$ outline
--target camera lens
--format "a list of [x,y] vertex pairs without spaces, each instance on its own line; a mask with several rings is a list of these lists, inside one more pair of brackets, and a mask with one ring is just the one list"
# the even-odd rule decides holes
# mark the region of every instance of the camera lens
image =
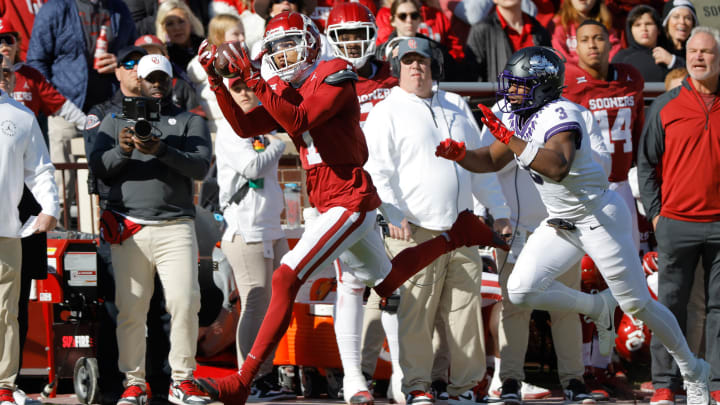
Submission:
[[148,120],[140,119],[135,123],[135,136],[142,141],[150,140],[151,136],[150,134],[152,129],[152,127]]

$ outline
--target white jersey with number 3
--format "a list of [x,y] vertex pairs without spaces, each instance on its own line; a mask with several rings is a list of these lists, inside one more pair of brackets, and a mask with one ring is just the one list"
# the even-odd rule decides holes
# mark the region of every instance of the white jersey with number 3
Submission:
[[564,98],[559,98],[548,103],[532,115],[522,124],[521,117],[514,114],[503,114],[503,121],[508,128],[515,131],[515,135],[526,141],[530,141],[541,147],[553,136],[561,132],[574,131],[579,135],[576,140],[576,153],[568,175],[559,183],[531,169],[530,174],[551,217],[558,217],[571,220],[580,218],[594,211],[596,198],[602,194],[608,187],[607,175],[601,166],[593,159],[587,124],[582,114],[584,108]]

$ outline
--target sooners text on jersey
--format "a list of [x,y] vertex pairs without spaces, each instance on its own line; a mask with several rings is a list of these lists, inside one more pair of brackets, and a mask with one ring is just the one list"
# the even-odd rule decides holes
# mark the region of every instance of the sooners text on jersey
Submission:
[[360,125],[363,125],[369,113],[374,106],[388,96],[391,88],[398,84],[398,79],[391,75],[389,64],[377,61],[372,61],[378,69],[372,78],[365,78],[361,76],[356,84],[356,90],[360,107],[361,116],[360,119]]
[[612,182],[618,182],[626,180],[635,155],[635,151],[642,129],[644,118],[643,89],[644,81],[640,73],[634,67],[624,64],[612,64],[609,73],[613,80],[598,80],[593,78],[586,72],[577,66],[568,64],[565,79],[566,90],[563,95],[570,100],[582,105],[592,111],[604,137],[606,146],[612,157],[612,168],[608,180]]

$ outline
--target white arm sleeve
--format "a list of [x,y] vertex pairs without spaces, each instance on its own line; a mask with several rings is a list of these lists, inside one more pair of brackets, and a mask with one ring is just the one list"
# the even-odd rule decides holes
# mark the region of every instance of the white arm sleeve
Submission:
[[42,213],[59,218],[59,202],[58,189],[54,179],[54,175],[55,169],[50,159],[48,150],[44,142],[42,134],[37,121],[34,117],[31,129],[31,135],[24,153],[24,181],[42,208]]
[[363,128],[368,147],[369,157],[364,167],[366,171],[370,174],[382,203],[380,210],[386,220],[396,226],[400,227],[402,221],[405,217],[395,191],[391,185],[397,181],[397,161],[392,132],[392,124],[389,114],[376,106],[369,114]]
[[66,100],[65,102],[58,111],[55,115],[56,115],[66,120],[66,121],[74,123],[76,127],[79,131],[83,131],[85,129],[86,119],[86,115],[82,111],[82,110],[69,100]]

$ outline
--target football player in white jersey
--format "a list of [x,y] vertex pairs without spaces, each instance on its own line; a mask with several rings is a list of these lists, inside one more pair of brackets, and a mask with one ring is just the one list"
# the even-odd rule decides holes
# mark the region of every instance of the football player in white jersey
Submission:
[[[438,146],[436,155],[456,161],[465,168],[474,172],[498,171],[515,157],[520,166],[529,170],[550,216],[528,240],[518,259],[508,282],[508,295],[512,303],[544,310],[572,310],[592,317],[598,329],[600,353],[608,355],[613,347],[615,336],[613,314],[618,303],[624,312],[642,320],[665,346],[678,364],[685,381],[688,404],[709,404],[709,365],[691,352],[675,318],[669,310],[651,298],[644,279],[644,275],[631,235],[629,210],[617,193],[608,189],[607,178],[599,165],[592,159],[586,125],[577,105],[561,97],[564,79],[564,64],[552,49],[540,47],[526,47],[512,55],[498,79],[498,95],[506,102],[501,104],[507,112],[500,121],[486,106],[479,106],[485,116],[481,119],[497,140],[488,147],[466,151],[464,144],[447,139]],[[580,260],[585,252],[593,259],[609,286],[603,293],[592,295],[571,289],[554,279]]]

